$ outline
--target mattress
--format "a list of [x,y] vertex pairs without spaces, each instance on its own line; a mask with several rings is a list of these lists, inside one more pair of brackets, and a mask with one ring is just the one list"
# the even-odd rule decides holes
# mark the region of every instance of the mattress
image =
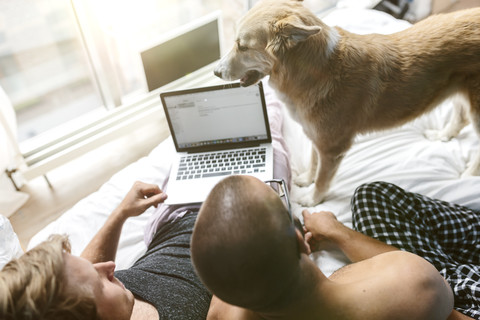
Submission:
[[[350,227],[352,222],[350,206],[350,199],[356,187],[366,182],[383,181],[393,183],[410,191],[467,206],[480,211],[480,177],[460,178],[468,163],[480,147],[480,143],[471,124],[464,128],[457,137],[448,142],[430,141],[423,135],[426,129],[441,129],[448,121],[452,106],[451,101],[446,101],[430,113],[407,124],[394,129],[357,136],[353,145],[342,162],[324,202],[313,207],[304,208],[295,201],[305,190],[295,185],[292,186],[291,197],[293,213],[300,217],[303,209],[314,211],[327,210],[333,212],[341,222]],[[163,187],[170,168],[170,161],[175,151],[172,140],[168,138],[156,147],[146,156],[116,173],[97,191],[84,198],[55,221],[46,226],[31,239],[27,248],[31,248],[55,233],[69,234],[73,253],[79,255],[90,240],[136,180],[157,184]],[[355,33],[391,33],[409,27],[409,23],[399,20],[379,11],[360,9],[341,9],[333,12],[323,19],[328,25],[337,25]],[[143,215],[129,219],[123,227],[116,259],[117,269],[127,268],[147,250],[144,241],[144,229],[154,210],[150,208]],[[292,120],[284,108],[283,136],[289,151],[293,177],[307,169],[309,164],[311,149],[311,143],[304,134],[299,124]],[[313,253],[311,257],[327,276],[349,262],[341,252],[330,251]]]

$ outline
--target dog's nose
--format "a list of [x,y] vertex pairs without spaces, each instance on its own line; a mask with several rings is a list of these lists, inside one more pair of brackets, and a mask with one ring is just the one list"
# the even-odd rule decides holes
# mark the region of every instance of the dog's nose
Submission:
[[222,77],[222,72],[217,69],[214,70],[214,75],[220,78]]

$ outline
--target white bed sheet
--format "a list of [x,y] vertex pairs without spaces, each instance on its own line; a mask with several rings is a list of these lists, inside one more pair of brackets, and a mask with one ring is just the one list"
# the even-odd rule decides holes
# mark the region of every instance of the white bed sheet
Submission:
[[[325,201],[309,210],[328,210],[334,212],[340,221],[351,227],[350,199],[356,187],[366,182],[383,181],[394,183],[410,191],[421,193],[428,196],[465,205],[476,210],[480,210],[480,177],[460,179],[461,174],[476,151],[480,149],[480,143],[471,125],[462,130],[459,136],[448,142],[428,141],[423,134],[426,129],[438,129],[443,127],[447,121],[451,108],[451,102],[446,102],[431,113],[401,127],[391,130],[358,136],[354,145],[348,152],[340,167]],[[83,199],[59,218],[37,233],[30,242],[28,248],[32,248],[53,233],[65,233],[70,236],[73,254],[79,254],[103,223],[109,214],[118,204],[135,180],[156,183],[162,186],[170,168],[170,159],[174,152],[173,141],[169,138],[157,147],[147,156],[118,172],[96,192]],[[386,14],[378,11],[358,9],[344,9],[335,11],[323,20],[330,25],[338,25],[353,32],[362,33],[389,33],[398,31],[409,26],[408,22],[397,20]],[[117,269],[123,269],[131,265],[146,249],[143,240],[144,227],[152,213],[153,208],[142,215],[128,220],[123,229],[117,255]],[[304,135],[300,126],[292,120],[285,111],[286,116],[283,131],[290,153],[292,169],[295,174],[306,170],[311,152],[311,143]],[[319,267],[328,275],[349,262],[340,252],[322,252],[311,255]],[[294,185],[291,192],[292,206],[295,214],[300,216],[303,208],[294,201],[302,190]]]

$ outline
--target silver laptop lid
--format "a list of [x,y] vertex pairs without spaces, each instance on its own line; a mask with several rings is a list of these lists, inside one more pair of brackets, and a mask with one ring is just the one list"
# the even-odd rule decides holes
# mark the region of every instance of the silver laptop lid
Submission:
[[271,137],[263,89],[262,82],[248,87],[241,87],[239,83],[165,92],[160,94],[161,99],[171,133],[177,152],[196,152],[227,149],[252,146],[271,142]]

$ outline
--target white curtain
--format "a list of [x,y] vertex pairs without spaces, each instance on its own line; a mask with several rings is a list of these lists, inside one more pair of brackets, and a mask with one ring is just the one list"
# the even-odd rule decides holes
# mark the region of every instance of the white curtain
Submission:
[[[5,180],[6,176],[5,170],[15,164],[15,161],[20,152],[18,147],[16,131],[17,130],[15,113],[12,105],[8,97],[2,88],[0,86],[0,179]],[[28,195],[22,192],[17,192],[13,186],[13,184],[9,184],[2,181],[0,192],[0,214],[7,217],[16,212],[28,199]]]

